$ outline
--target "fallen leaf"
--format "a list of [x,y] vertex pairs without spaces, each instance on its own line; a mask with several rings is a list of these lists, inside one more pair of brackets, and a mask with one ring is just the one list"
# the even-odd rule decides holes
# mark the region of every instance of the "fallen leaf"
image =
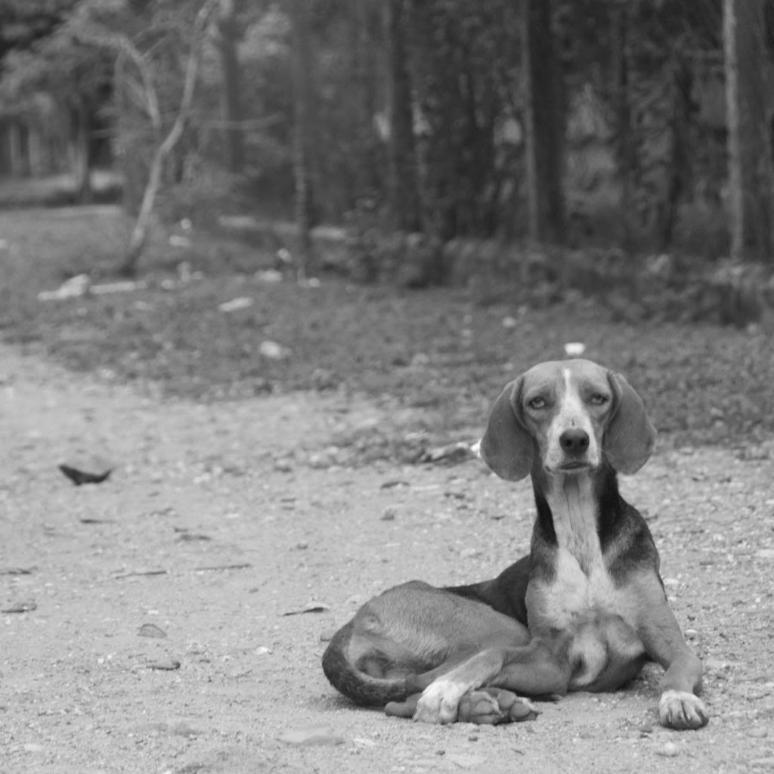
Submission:
[[181,667],[181,662],[175,659],[164,659],[158,661],[150,662],[146,665],[148,669],[164,671],[175,671]]
[[282,614],[284,616],[289,616],[310,613],[326,612],[331,608],[327,605],[320,602],[310,602],[301,609],[288,611]]
[[31,612],[37,609],[37,604],[31,600],[26,602],[22,602],[16,603],[7,608],[1,610],[0,612],[7,614],[22,613]]
[[37,298],[41,301],[59,300],[78,297],[82,296],[88,292],[90,281],[90,277],[86,274],[78,274],[65,281],[60,287],[52,291],[42,291],[38,293]]
[[388,489],[401,486],[410,486],[410,483],[408,481],[400,479],[392,479],[384,482],[380,485],[380,489]]
[[113,470],[109,469],[101,473],[94,473],[81,470],[65,464],[59,464],[59,470],[77,486],[85,484],[98,484],[104,482],[110,475]]
[[232,564],[209,566],[205,566],[194,568],[194,571],[198,572],[211,571],[234,570],[249,569],[252,565],[249,563],[236,563]]
[[217,306],[220,311],[228,313],[244,309],[252,306],[253,302],[252,298],[246,297],[238,297],[229,301],[223,302]]
[[166,632],[156,625],[152,623],[146,623],[141,625],[138,631],[138,636],[152,638],[166,638],[167,636]]
[[435,447],[427,450],[419,457],[419,462],[426,463],[437,463],[441,462],[451,464],[459,463],[475,457],[471,444],[467,442],[456,442],[439,447]]
[[113,575],[113,579],[121,579],[138,576],[155,576],[164,575],[168,572],[164,569],[139,569],[134,571],[130,571]]
[[177,540],[183,542],[210,541],[212,538],[205,534],[197,533],[193,533],[185,531],[178,535]]
[[485,764],[486,760],[484,757],[475,755],[469,755],[454,753],[445,754],[445,760],[450,762],[459,768],[466,769],[478,769]]

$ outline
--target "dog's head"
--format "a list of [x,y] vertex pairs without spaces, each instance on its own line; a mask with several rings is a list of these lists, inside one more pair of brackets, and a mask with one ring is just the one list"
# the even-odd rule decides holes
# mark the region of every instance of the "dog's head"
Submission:
[[578,359],[540,363],[508,384],[494,403],[481,445],[481,456],[495,473],[510,481],[526,477],[537,465],[550,475],[571,474],[597,469],[605,458],[614,469],[626,474],[634,473],[644,465],[652,451],[656,433],[647,416],[642,400],[622,375],[608,370],[588,360]]

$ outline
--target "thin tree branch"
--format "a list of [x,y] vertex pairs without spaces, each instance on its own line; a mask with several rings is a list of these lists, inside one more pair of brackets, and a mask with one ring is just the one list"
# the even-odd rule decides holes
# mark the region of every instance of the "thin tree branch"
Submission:
[[197,14],[192,32],[190,48],[185,70],[183,90],[177,114],[170,130],[154,153],[149,172],[149,178],[142,199],[139,212],[132,233],[123,270],[126,274],[134,273],[136,265],[145,243],[153,207],[160,183],[163,163],[182,136],[191,112],[201,53],[201,45],[209,19],[216,7],[217,0],[206,0]]

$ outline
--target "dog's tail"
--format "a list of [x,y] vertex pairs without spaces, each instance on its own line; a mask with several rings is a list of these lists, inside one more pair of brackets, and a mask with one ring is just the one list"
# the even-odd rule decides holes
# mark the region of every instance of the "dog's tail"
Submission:
[[[335,634],[329,643],[322,657],[322,667],[327,678],[337,690],[358,704],[365,706],[383,706],[392,701],[400,701],[417,691],[412,675],[396,677],[376,677],[365,671],[352,661],[348,655],[349,645],[353,632],[353,622],[350,621]],[[377,657],[372,653],[370,657],[372,661]]]

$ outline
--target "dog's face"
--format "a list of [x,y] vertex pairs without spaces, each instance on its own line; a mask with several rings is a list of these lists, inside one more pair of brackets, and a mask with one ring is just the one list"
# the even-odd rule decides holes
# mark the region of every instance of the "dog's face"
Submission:
[[600,466],[603,434],[613,405],[613,397],[606,370],[589,361],[575,360],[566,362],[550,362],[537,365],[524,374],[517,408],[525,427],[536,442],[538,454],[547,473],[571,473]]
[[623,377],[587,360],[566,360],[538,364],[507,385],[493,407],[481,448],[483,458],[498,475],[511,480],[524,478],[537,463],[549,475],[577,473],[598,468],[604,459],[621,472],[632,473],[641,467],[650,455],[655,437],[655,431],[649,421],[640,398]]

